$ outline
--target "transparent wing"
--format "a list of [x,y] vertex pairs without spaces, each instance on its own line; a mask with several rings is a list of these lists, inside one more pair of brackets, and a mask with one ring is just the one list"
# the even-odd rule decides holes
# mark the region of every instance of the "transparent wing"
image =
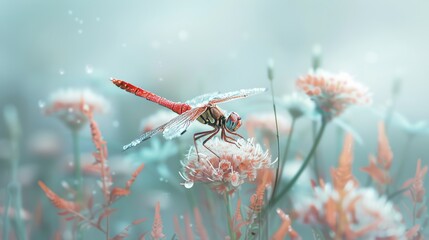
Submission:
[[212,98],[209,102],[209,103],[214,104],[225,102],[241,98],[243,98],[264,92],[268,89],[264,88],[254,88],[252,89],[244,89],[232,92],[231,92],[220,94]]
[[163,131],[164,138],[171,139],[175,137],[179,136],[188,128],[190,124],[198,118],[207,108],[205,107],[201,107],[199,108],[195,108],[191,109],[184,113],[174,118],[168,122],[150,131],[146,132],[128,144],[123,146],[123,150],[127,150],[129,148],[136,146],[142,142]]
[[213,93],[209,93],[198,96],[192,99],[185,102],[187,104],[188,104],[193,107],[197,107],[199,105],[203,105],[207,104],[210,100],[220,94],[218,93],[220,92],[211,92]]

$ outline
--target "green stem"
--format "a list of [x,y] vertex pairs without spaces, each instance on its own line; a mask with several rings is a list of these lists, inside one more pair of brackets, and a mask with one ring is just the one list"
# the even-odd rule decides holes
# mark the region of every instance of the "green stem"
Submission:
[[[319,162],[318,158],[317,149],[316,149],[313,154],[314,162],[313,166],[314,168],[314,172],[316,176],[316,180],[318,181],[321,177],[319,173]],[[316,137],[317,126],[317,122],[315,121],[313,121],[313,127],[312,125],[313,131],[313,140],[316,141],[317,135]]]
[[80,156],[79,143],[79,134],[78,130],[72,130],[73,151],[74,165],[74,175],[77,193],[76,200],[79,204],[82,204],[83,200],[82,178],[82,173]]
[[[296,118],[294,117],[293,116],[291,126],[285,149],[281,163],[280,163],[281,165],[279,173],[279,178],[280,178],[276,184],[277,185],[279,184],[281,180],[280,180],[283,173],[284,168],[286,163],[292,140],[291,140],[293,135],[296,121]],[[273,195],[274,197],[276,193],[274,191]]]
[[282,197],[284,195],[289,192],[291,188],[292,188],[299,178],[309,163],[319,144],[322,136],[326,127],[327,123],[323,118],[322,120],[322,124],[314,143],[309,153],[298,171],[287,185],[282,189],[278,195],[279,196],[274,196],[274,198],[270,202],[268,206],[268,210],[269,209],[275,205]]
[[278,156],[277,161],[277,167],[276,172],[273,189],[272,197],[274,197],[277,190],[277,184],[279,180],[280,168],[280,146],[279,135],[278,124],[276,108],[274,96],[273,80],[273,76],[269,74],[269,78],[270,82],[272,99],[274,115],[275,117],[276,132],[277,148],[277,152]]
[[226,205],[227,219],[228,232],[231,240],[235,240],[236,238],[234,233],[231,227],[232,223],[231,207],[230,200],[228,193],[228,191],[227,191],[224,196],[225,204]]

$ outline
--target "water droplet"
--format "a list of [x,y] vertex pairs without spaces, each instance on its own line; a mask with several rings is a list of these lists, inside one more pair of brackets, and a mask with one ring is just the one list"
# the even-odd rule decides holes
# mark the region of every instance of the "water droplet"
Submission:
[[193,187],[194,183],[193,181],[187,181],[183,184],[185,188],[189,189]]
[[99,22],[101,20],[100,17],[96,17],[96,21]]
[[92,66],[88,65],[86,65],[85,70],[87,74],[92,74],[93,72],[94,71]]
[[163,82],[161,81],[163,81],[165,80],[161,77],[160,76],[159,81]]
[[162,182],[164,179],[161,177],[158,179]]
[[184,219],[184,216],[182,215],[179,216],[180,219]]
[[43,109],[46,105],[44,101],[40,100],[39,99],[38,104],[39,108]]
[[84,23],[83,20],[79,20],[79,24],[83,24]]
[[81,30],[80,28],[78,31],[78,34],[82,34],[83,32],[82,28]]
[[60,75],[64,75],[65,73],[66,72],[62,69],[59,69],[59,73]]
[[112,127],[118,128],[119,126],[119,122],[120,121],[116,120],[114,121],[113,121],[112,125],[114,126]]
[[73,11],[72,10],[68,10],[68,14],[71,15],[73,15]]
[[76,16],[74,20],[77,22],[79,21],[79,18],[77,17]]
[[122,43],[122,47],[125,48],[127,47],[127,43]]
[[180,30],[178,34],[179,40],[184,41],[186,41],[188,39],[189,35],[187,31],[183,30]]

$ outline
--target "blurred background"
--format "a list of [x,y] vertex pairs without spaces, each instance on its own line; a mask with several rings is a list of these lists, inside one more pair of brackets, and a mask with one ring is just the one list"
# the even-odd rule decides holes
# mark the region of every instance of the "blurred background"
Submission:
[[[334,72],[347,72],[370,89],[373,95],[372,107],[352,109],[344,114],[343,118],[363,140],[356,147],[354,170],[357,176],[366,176],[357,169],[368,164],[368,154],[377,152],[377,123],[384,119],[386,109],[392,107],[411,123],[429,120],[429,110],[424,104],[429,101],[428,54],[429,31],[427,27],[429,2],[423,1],[370,0],[350,1],[333,0],[257,1],[252,0],[224,1],[84,1],[46,0],[42,2],[19,0],[13,1],[1,0],[0,8],[0,110],[12,105],[16,108],[22,130],[22,137],[19,143],[19,158],[18,177],[23,190],[23,207],[34,217],[39,206],[51,219],[44,226],[51,235],[58,227],[58,223],[50,224],[59,218],[37,185],[37,180],[49,181],[49,186],[61,194],[61,181],[67,179],[67,166],[72,157],[72,140],[70,132],[60,121],[43,113],[42,107],[49,102],[49,95],[59,89],[74,88],[89,88],[106,99],[109,106],[106,112],[95,116],[109,149],[111,164],[128,173],[121,182],[122,186],[139,163],[133,163],[136,153],[143,154],[139,161],[146,162],[149,158],[142,150],[165,146],[165,140],[157,139],[158,143],[146,143],[132,153],[123,153],[120,148],[141,132],[141,121],[157,112],[161,107],[124,92],[110,82],[111,77],[122,79],[172,100],[183,102],[206,92],[238,90],[244,88],[269,87],[266,70],[268,58],[275,61],[275,93],[278,97],[295,91],[295,80],[311,68],[314,51],[321,51],[322,69]],[[136,216],[152,218],[156,195],[161,202],[161,208],[179,215],[186,210],[174,210],[171,201],[172,189],[180,188],[178,173],[180,164],[190,140],[162,160],[169,166],[171,180],[166,181],[156,160],[146,166],[129,200],[120,200],[131,206],[119,219],[118,229]],[[418,135],[409,146],[404,144],[414,129],[401,119],[392,122],[388,132],[395,157],[405,153],[406,162],[400,183],[414,175],[417,158],[421,158],[424,166],[429,162],[428,142],[429,132],[424,122],[419,122]],[[0,206],[4,205],[7,186],[11,177],[9,157],[11,153],[7,124],[2,116],[0,120],[0,157],[2,161],[0,169]],[[240,113],[244,117],[264,112],[272,113],[272,106],[267,95],[224,104],[222,108]],[[320,148],[325,160],[322,167],[326,171],[338,160],[338,151],[331,149],[337,132],[333,124],[328,129]],[[80,150],[83,156],[94,151],[87,125],[80,133]],[[40,153],[40,142],[48,142],[49,158]],[[171,216],[166,214],[165,226],[172,230]],[[186,202],[182,188],[177,190],[182,200]],[[46,238],[37,227],[33,227],[33,231]],[[309,146],[297,144],[304,153]],[[151,227],[149,220],[145,231]],[[304,132],[307,125],[300,126]],[[247,135],[243,128],[240,133]]]

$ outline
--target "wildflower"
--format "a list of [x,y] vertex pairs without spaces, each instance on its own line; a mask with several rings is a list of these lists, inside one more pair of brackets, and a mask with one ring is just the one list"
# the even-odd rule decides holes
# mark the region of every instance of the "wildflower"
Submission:
[[315,107],[314,103],[308,96],[294,92],[290,95],[287,95],[283,97],[281,102],[280,103],[289,113],[292,117],[297,119],[303,116],[311,116],[313,112]]
[[297,232],[292,228],[291,224],[292,222],[289,216],[282,211],[281,209],[277,209],[277,213],[281,219],[282,220],[282,224],[272,237],[273,240],[278,240],[285,239],[285,237],[289,235],[291,239],[301,239]]
[[[353,149],[352,137],[349,133],[345,139],[342,152],[339,159],[339,167],[331,170],[332,176],[333,184],[321,182],[320,186],[314,186],[314,195],[302,199],[296,203],[296,210],[301,221],[307,224],[317,225],[329,234],[334,239],[354,239],[358,238],[363,239],[404,239],[405,231],[402,216],[396,209],[393,204],[384,197],[380,197],[374,189],[370,188],[360,188],[356,179],[352,173]],[[389,145],[384,142],[382,149]]]
[[[255,136],[255,129],[259,129],[265,132],[272,134],[276,134],[276,128],[275,117],[273,113],[260,113],[262,114],[252,115],[248,116],[246,123],[246,128],[249,134],[249,136]],[[290,129],[290,122],[284,115],[278,114],[277,117],[278,126],[279,134],[280,134],[284,135],[288,133]]]
[[377,158],[371,156],[369,157],[370,165],[366,167],[362,168],[362,171],[366,172],[378,183],[382,185],[390,184],[391,178],[389,172],[392,162],[393,158],[393,154],[391,150],[390,146],[385,130],[384,124],[381,122],[378,127],[378,151]]
[[263,151],[259,144],[254,143],[252,139],[246,141],[242,139],[236,140],[240,146],[239,148],[233,144],[224,141],[217,138],[215,138],[205,144],[207,147],[215,152],[217,156],[204,147],[199,147],[199,157],[193,147],[190,150],[187,161],[182,163],[184,170],[182,176],[187,183],[200,182],[210,183],[215,191],[222,194],[229,191],[233,192],[237,188],[246,181],[255,181],[258,169],[267,168],[271,165],[271,156],[268,151]]
[[387,201],[385,197],[380,197],[374,189],[370,188],[360,188],[349,183],[342,189],[335,189],[328,183],[321,187],[315,187],[314,192],[314,196],[304,199],[297,203],[295,209],[299,215],[299,219],[306,224],[317,225],[330,233],[332,239],[395,239],[404,239],[405,231],[402,215],[397,211],[392,203]]
[[151,235],[153,239],[157,240],[162,238],[165,236],[162,231],[163,231],[162,218],[161,220],[160,210],[160,206],[159,201],[156,205],[155,209],[154,220]]
[[410,196],[412,200],[416,203],[422,203],[425,195],[424,180],[424,178],[428,171],[428,166],[426,166],[422,168],[421,165],[421,160],[419,159],[417,163],[417,167],[415,177],[410,179],[404,183],[403,187],[411,187],[411,192],[412,196]]
[[46,114],[56,116],[71,129],[79,129],[86,124],[87,118],[84,112],[105,112],[108,108],[108,104],[106,100],[101,96],[94,93],[88,89],[82,90],[70,89],[65,90],[59,90],[51,95],[48,105],[44,109]]
[[349,107],[349,106],[359,104],[365,104],[370,102],[371,98],[367,88],[353,80],[351,76],[345,73],[333,74],[319,71],[315,73],[310,73],[299,78],[296,83],[299,89],[303,91],[315,102],[317,111],[319,111],[326,120],[330,120],[339,115]]

